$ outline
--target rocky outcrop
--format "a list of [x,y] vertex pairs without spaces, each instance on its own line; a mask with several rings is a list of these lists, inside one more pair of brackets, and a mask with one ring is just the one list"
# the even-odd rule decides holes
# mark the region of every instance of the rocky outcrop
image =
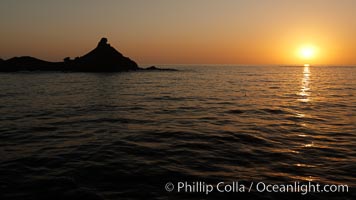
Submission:
[[84,55],[76,58],[72,60],[69,57],[65,58],[63,62],[50,62],[27,56],[21,57],[15,57],[4,61],[0,61],[0,71],[6,72],[21,71],[67,71],[90,72],[113,72],[130,71],[137,70],[141,69],[134,61],[129,58],[124,56],[114,48],[109,45],[106,38],[102,38],[95,49]]
[[139,69],[138,65],[134,61],[127,57],[125,57],[119,52],[108,44],[106,38],[102,38],[95,49],[85,55],[67,63],[68,65],[78,69],[80,71],[126,71],[137,70]]
[[148,67],[142,70],[151,71],[158,71],[156,70],[161,71],[178,71],[175,69],[163,68],[159,68],[155,66],[152,66]]
[[35,58],[27,56],[23,56],[21,57],[16,57],[3,61],[2,65],[1,66],[0,71],[9,71],[7,72],[16,71],[31,71],[38,70],[45,71],[58,70],[61,63],[57,63],[45,61]]

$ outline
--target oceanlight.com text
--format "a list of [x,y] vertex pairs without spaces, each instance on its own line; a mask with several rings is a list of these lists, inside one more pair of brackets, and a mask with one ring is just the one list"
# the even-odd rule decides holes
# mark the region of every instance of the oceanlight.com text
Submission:
[[305,195],[309,193],[345,193],[349,191],[348,185],[325,184],[323,185],[318,183],[308,182],[296,182],[289,184],[270,184],[262,182],[239,183],[238,181],[230,183],[224,182],[220,182],[216,184],[209,184],[203,181],[189,182],[178,182],[176,183],[168,182],[165,186],[166,191],[170,192],[187,193],[203,193],[207,195],[212,192],[227,193],[237,193],[254,192],[283,193],[300,193],[301,195]]

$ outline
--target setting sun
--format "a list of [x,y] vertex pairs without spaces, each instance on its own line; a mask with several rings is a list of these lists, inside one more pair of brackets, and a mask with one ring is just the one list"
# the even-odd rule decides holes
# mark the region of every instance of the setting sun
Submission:
[[307,45],[309,46],[304,46],[300,48],[299,52],[299,56],[304,59],[308,59],[307,60],[314,58],[316,54],[316,48],[313,46]]

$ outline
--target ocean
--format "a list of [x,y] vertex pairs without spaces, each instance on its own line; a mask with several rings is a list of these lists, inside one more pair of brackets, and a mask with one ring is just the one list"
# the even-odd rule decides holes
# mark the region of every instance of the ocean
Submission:
[[[73,73],[39,72],[0,73],[0,199],[88,199],[223,199],[240,197],[255,199],[297,199],[305,196],[317,199],[355,199],[356,170],[356,67],[239,66],[197,65],[161,66],[175,69],[179,71],[152,71],[113,73]],[[298,192],[268,192],[254,186],[258,183],[272,184],[313,183],[323,185],[348,185],[349,192],[311,192],[305,195]],[[221,181],[226,185],[237,182],[247,188],[254,183],[252,191],[220,192],[216,189],[208,195],[196,185],[216,187]],[[184,185],[179,192],[180,183]]]

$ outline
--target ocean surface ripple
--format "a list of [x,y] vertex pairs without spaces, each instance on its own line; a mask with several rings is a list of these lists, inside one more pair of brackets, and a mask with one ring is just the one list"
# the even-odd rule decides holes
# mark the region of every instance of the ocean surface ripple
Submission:
[[[326,184],[347,184],[351,187],[356,187],[356,134],[355,130],[356,98],[355,67],[329,67],[197,66],[168,66],[180,70],[176,72],[132,72],[112,74],[76,73],[0,73],[0,188],[2,199],[172,199],[182,197],[165,191],[164,186],[167,181],[204,181],[209,183],[240,181],[263,181],[269,183],[289,183],[293,181],[305,182],[310,181]],[[205,194],[198,195],[186,194],[182,199],[206,198]]]

